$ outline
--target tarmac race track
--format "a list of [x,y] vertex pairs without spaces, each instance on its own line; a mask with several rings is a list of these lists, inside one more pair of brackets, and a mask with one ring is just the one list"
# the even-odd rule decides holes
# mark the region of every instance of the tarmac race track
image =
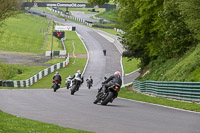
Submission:
[[[70,90],[63,88],[54,93],[52,89],[19,89],[21,90],[14,89],[12,90],[0,89],[0,109],[5,112],[22,117],[67,127],[100,133],[200,133],[200,113],[197,113],[174,109],[156,105],[134,101],[118,98],[106,106],[96,105],[92,103],[96,95],[97,90],[100,86],[104,76],[108,76],[117,70],[121,71],[120,59],[121,55],[113,44],[100,35],[94,30],[80,24],[76,24],[71,22],[65,22],[64,20],[51,16],[55,21],[69,25],[76,26],[77,31],[81,36],[89,52],[89,61],[84,76],[85,77],[92,75],[94,79],[94,86],[89,90],[84,83],[78,92],[76,92],[74,96],[70,95]],[[107,48],[108,56],[103,56],[102,50]]]

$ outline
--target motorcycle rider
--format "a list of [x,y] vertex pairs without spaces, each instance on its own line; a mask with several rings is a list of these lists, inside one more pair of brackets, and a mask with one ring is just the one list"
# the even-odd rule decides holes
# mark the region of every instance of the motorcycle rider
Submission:
[[[81,84],[82,84],[84,80],[83,79],[81,71],[82,70],[78,70],[71,78],[71,80],[77,77],[79,77],[81,80]],[[77,92],[79,89],[78,87],[78,89]]]
[[116,83],[118,83],[120,86],[120,88],[122,84],[121,75],[120,77],[120,73],[121,72],[117,71],[113,74],[115,75],[112,75],[107,79],[103,82],[102,81],[103,87],[102,86],[103,92],[106,92],[107,88],[115,84]]
[[[56,81],[59,83],[57,84],[61,84],[62,79],[58,71],[56,71],[56,73],[53,77],[53,83]],[[52,84],[52,86],[53,86],[53,85]]]
[[92,76],[89,76],[86,80],[89,85],[90,83],[92,87],[93,81]]
[[66,79],[66,86],[68,90],[70,87],[71,82],[71,78],[72,78],[70,74]]

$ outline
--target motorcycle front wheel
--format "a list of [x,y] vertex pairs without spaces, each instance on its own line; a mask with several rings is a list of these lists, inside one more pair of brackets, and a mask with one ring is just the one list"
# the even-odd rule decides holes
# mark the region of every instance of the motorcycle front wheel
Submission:
[[114,93],[112,92],[108,92],[108,94],[106,98],[101,102],[101,105],[107,105],[108,103],[109,102],[110,102],[114,95]]
[[67,90],[68,88],[69,90],[70,84],[67,83],[66,86]]

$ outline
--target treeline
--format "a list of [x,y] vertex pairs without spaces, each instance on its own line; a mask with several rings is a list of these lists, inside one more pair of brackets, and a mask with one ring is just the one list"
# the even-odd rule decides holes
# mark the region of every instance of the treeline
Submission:
[[119,27],[127,33],[124,36],[126,49],[128,50],[124,55],[131,57],[141,58],[141,66],[142,68],[149,64],[152,61],[157,60],[161,60],[165,61],[169,59],[178,57],[182,56],[190,49],[197,44],[200,39],[199,35],[200,21],[200,16],[198,15],[200,12],[200,0],[145,0],[147,1],[139,0],[128,0],[124,1],[122,0],[118,0],[121,7],[119,18]]
[[[124,56],[139,58],[141,61],[141,68],[143,68],[153,61],[158,60],[165,61],[169,59],[178,57],[182,56],[189,50],[193,47],[197,45],[200,39],[200,0],[114,0],[120,8],[120,12],[118,18],[119,28],[126,32],[123,36],[125,47],[127,50],[124,54]],[[94,4],[108,2],[108,0],[102,0],[96,3],[94,2],[98,0],[88,0]]]

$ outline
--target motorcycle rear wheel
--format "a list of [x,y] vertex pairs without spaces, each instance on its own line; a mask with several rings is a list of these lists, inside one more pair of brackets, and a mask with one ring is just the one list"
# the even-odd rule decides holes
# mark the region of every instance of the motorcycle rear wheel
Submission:
[[57,88],[56,84],[53,85],[54,92],[56,92]]
[[71,91],[71,95],[75,95],[74,94],[76,90],[76,85],[73,85]]

